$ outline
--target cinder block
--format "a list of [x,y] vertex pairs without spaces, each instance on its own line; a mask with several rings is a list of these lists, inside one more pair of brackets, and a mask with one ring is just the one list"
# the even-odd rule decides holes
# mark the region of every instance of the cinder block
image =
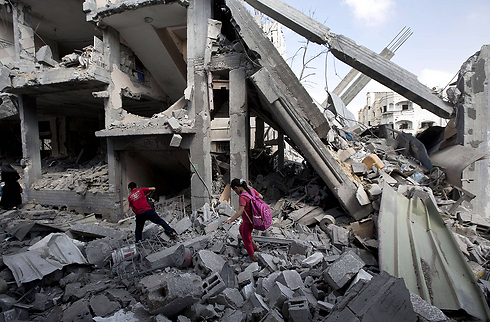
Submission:
[[351,251],[342,254],[334,263],[324,270],[323,275],[326,282],[335,290],[340,289],[349,282],[351,278],[355,276],[359,271],[365,265],[361,258]]
[[195,274],[189,273],[183,274],[162,274],[149,276],[142,279],[138,285],[139,288],[142,292],[142,296],[146,301],[149,310],[151,314],[163,314],[168,317],[172,317],[177,315],[187,306],[199,301],[202,297],[203,291],[201,278]]
[[219,273],[215,272],[214,272],[208,276],[203,282],[202,284],[203,290],[202,301],[205,301],[207,298],[212,297],[217,295],[225,289],[226,289],[226,286],[223,281]]
[[197,274],[201,276],[206,276],[212,272],[221,272],[222,268],[226,261],[219,255],[211,251],[207,250],[200,250],[197,254],[193,260],[195,269]]
[[306,297],[295,297],[284,302],[283,308],[283,315],[288,321],[295,322],[311,321],[312,319],[308,304]]

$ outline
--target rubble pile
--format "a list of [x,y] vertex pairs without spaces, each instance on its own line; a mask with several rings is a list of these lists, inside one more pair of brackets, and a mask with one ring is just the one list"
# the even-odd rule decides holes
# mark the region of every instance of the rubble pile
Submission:
[[64,160],[49,158],[44,161],[42,178],[33,183],[31,188],[35,190],[68,190],[75,191],[77,194],[84,195],[88,192],[94,193],[101,192],[109,192],[108,171],[108,167],[102,159],[96,158],[83,164],[79,164],[74,160],[65,159]]
[[[159,226],[149,223],[145,226],[142,243],[134,244],[134,216],[114,224],[71,212],[48,208],[29,203],[21,209],[1,213],[3,269],[0,273],[2,316],[6,321],[21,320],[44,321],[129,321],[138,319],[142,321],[333,321],[375,319],[410,321],[422,320],[449,321],[447,315],[408,290],[403,280],[378,269],[376,217],[353,223],[341,210],[323,212],[321,193],[324,189],[320,182],[299,172],[296,177],[285,177],[277,173],[257,178],[257,187],[279,189],[284,184],[292,192],[272,204],[274,221],[270,229],[253,237],[260,249],[256,252],[258,262],[249,264],[238,230],[238,223],[222,224],[235,213],[226,199],[212,206],[206,205],[199,211],[188,213],[183,195],[156,203],[157,212],[180,234],[176,240],[170,239]],[[461,218],[462,222],[453,220],[451,226],[465,246],[468,257],[487,262],[489,246],[474,227],[464,227],[469,218]],[[487,297],[490,286],[485,273],[478,276]],[[303,176],[306,184],[300,185]]]

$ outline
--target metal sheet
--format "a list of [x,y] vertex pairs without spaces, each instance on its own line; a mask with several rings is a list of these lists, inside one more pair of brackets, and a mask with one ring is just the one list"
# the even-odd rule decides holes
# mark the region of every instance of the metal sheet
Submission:
[[47,236],[31,247],[29,251],[12,255],[7,255],[3,256],[3,260],[12,272],[16,281],[19,286],[24,283],[39,279],[67,265],[75,263],[82,264],[89,264],[80,251],[66,234],[60,233],[54,233]]
[[468,146],[454,145],[443,150],[436,152],[430,156],[430,159],[434,165],[442,168],[446,175],[449,183],[462,188],[461,178],[463,170],[472,163],[486,157],[486,154]]
[[386,183],[383,188],[383,192],[378,221],[379,255],[380,268],[397,277],[403,278],[410,292],[417,294],[425,300],[443,310],[456,310],[463,309],[469,314],[478,318],[486,320],[490,319],[489,309],[471,270],[451,232],[447,227],[430,199],[424,200],[417,198],[409,199],[399,194]]

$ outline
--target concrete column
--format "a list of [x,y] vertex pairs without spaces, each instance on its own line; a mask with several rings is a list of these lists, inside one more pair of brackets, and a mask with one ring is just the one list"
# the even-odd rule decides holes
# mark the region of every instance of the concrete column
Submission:
[[[229,106],[230,128],[230,181],[234,178],[241,178],[248,181],[248,163],[249,135],[250,131],[246,95],[246,84],[245,80],[246,74],[244,68],[241,68],[230,71],[229,76]],[[232,193],[232,204],[235,209],[238,209],[238,196]]]
[[208,19],[212,18],[212,0],[190,0],[187,13],[187,57],[188,69],[186,99],[190,100],[188,116],[195,121],[196,133],[192,139],[190,147],[191,170],[193,173],[191,177],[191,201],[192,209],[196,210],[202,207],[205,203],[209,203],[212,186],[212,170],[210,149],[211,147],[211,138],[210,131],[211,129],[207,82],[207,76],[204,66],[204,56],[206,48],[207,30]]
[[[115,69],[119,69],[120,65],[120,41],[119,32],[111,27],[108,27],[103,30],[103,37],[104,59],[108,69],[111,73]],[[109,179],[109,192],[118,194],[122,193],[121,182],[121,170],[118,162],[117,153],[114,148],[114,138],[109,137],[106,139],[107,149],[108,177]],[[120,88],[116,88],[112,80],[108,87],[109,97],[104,99],[105,115],[105,127],[107,127],[114,121],[119,120],[122,107],[122,101],[120,92]],[[122,206],[116,209],[122,215]]]
[[21,133],[23,157],[23,161],[25,165],[24,171],[25,185],[26,190],[28,190],[32,183],[41,177],[41,159],[40,150],[38,118],[36,102],[36,98],[25,95],[22,95],[19,99],[19,111],[21,122]]
[[256,117],[255,120],[256,127],[255,128],[255,148],[260,148],[264,147],[264,136],[265,124],[263,120],[258,117]]
[[279,170],[282,170],[284,167],[284,153],[285,147],[284,138],[284,134],[281,132],[279,132],[278,135],[278,141],[277,139],[278,145],[278,166]]
[[[472,147],[486,154],[490,154],[490,88],[488,81],[490,74],[490,45],[484,45],[481,49],[477,58],[462,76],[458,81],[458,87],[462,92],[464,112],[464,145]],[[473,209],[473,213],[486,217],[490,217],[490,201],[488,197],[490,189],[490,159],[483,159],[470,165],[463,171],[462,178],[462,187],[477,196],[471,202]]]
[[[110,27],[103,30],[103,36],[104,58],[106,64],[109,71],[112,72],[114,68],[119,69],[120,65],[120,39],[118,31]],[[108,87],[109,97],[105,99],[104,103],[105,105],[105,126],[108,127],[113,122],[120,119],[120,111],[122,107],[122,102],[120,89],[115,87],[112,80]]]
[[13,31],[14,35],[14,40],[15,58],[17,62],[22,58],[34,61],[35,55],[35,51],[34,32],[31,26],[30,8],[21,3],[17,2],[11,2],[12,6]]

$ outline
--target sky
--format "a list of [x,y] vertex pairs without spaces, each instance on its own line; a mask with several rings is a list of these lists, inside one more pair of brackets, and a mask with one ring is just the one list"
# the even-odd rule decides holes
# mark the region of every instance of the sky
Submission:
[[[448,0],[311,0],[282,0],[286,3],[328,27],[332,33],[347,36],[358,44],[378,53],[406,26],[414,33],[397,51],[392,61],[417,76],[419,81],[431,88],[436,87],[444,88],[453,78],[467,59],[481,49],[483,45],[490,44],[490,0],[468,0],[464,1]],[[326,89],[332,91],[351,68],[328,53],[323,53],[310,63],[307,73],[312,75],[303,80],[303,84],[313,98],[322,103],[327,97]],[[302,68],[301,55],[292,58],[299,49],[305,45],[306,40],[287,28],[283,28],[286,40],[287,60],[297,75]],[[391,91],[373,80],[366,87],[347,107],[357,117],[357,111],[366,104],[366,92],[371,91]],[[305,55],[309,58],[327,50],[325,46],[310,44]]]

